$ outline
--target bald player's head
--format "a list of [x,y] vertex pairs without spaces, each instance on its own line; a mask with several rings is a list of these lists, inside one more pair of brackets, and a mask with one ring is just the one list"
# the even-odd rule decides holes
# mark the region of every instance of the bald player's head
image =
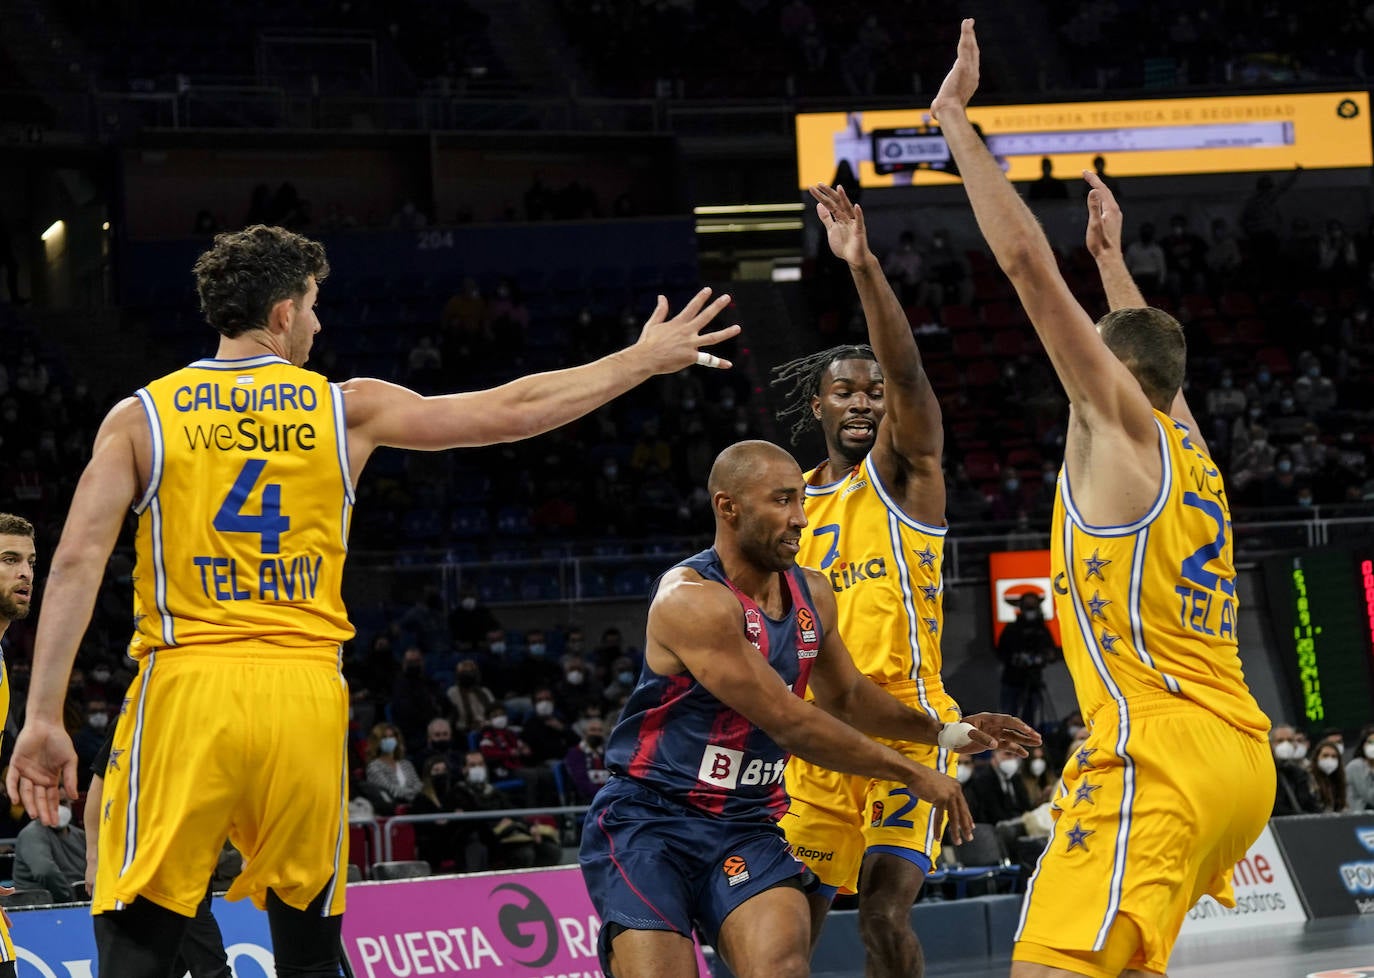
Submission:
[[770,461],[796,465],[795,459],[786,451],[773,443],[761,440],[748,440],[736,443],[724,449],[715,459],[708,477],[708,492],[713,496],[718,492],[737,493],[752,480],[759,479]]
[[716,520],[716,544],[718,551],[733,550],[762,570],[784,570],[793,566],[799,547],[800,530],[807,524],[802,508],[805,486],[799,465],[789,453],[769,441],[750,440],[731,445],[717,456],[707,480]]

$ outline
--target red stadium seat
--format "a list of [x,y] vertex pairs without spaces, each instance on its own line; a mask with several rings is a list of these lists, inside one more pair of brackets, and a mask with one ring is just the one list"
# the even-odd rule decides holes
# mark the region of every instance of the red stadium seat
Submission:
[[977,331],[964,331],[953,334],[952,349],[955,357],[963,361],[981,358],[984,353],[984,342],[981,333]]
[[1001,475],[1001,465],[998,457],[995,453],[983,451],[973,451],[966,454],[964,461],[965,471],[971,481],[979,482],[996,481]]

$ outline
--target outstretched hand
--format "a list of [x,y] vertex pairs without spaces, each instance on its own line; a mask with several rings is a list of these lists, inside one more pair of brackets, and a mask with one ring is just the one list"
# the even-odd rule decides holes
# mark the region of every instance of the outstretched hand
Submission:
[[944,80],[931,106],[932,117],[939,121],[943,110],[950,109],[962,110],[970,101],[978,87],[980,55],[972,17],[962,21],[955,63]]
[[826,229],[828,243],[834,255],[854,268],[862,264],[872,255],[868,245],[865,220],[861,207],[850,201],[843,186],[830,187],[823,185],[816,185],[808,189],[817,202],[816,207],[817,214]]
[[1022,720],[1012,716],[996,713],[981,713],[962,718],[967,722],[996,743],[986,745],[984,749],[992,747],[1011,751],[1023,757],[1028,756],[1027,748],[1041,745],[1042,739],[1040,734]]
[[1123,214],[1112,192],[1094,171],[1085,170],[1082,175],[1091,188],[1087,196],[1088,220],[1086,235],[1086,247],[1095,260],[1099,260],[1104,256],[1119,255],[1121,250]]
[[728,294],[723,294],[708,304],[712,289],[703,287],[675,317],[668,318],[669,306],[667,297],[660,295],[653,313],[646,323],[634,348],[645,355],[653,374],[672,373],[695,364],[725,369],[732,367],[731,361],[704,352],[703,348],[716,345],[737,335],[741,329],[737,324],[707,333],[701,331],[733,301]]
[[29,815],[52,827],[57,826],[60,791],[65,787],[67,798],[77,798],[77,758],[71,739],[61,724],[38,720],[30,717],[17,739],[6,779],[6,789],[11,800],[21,800]]

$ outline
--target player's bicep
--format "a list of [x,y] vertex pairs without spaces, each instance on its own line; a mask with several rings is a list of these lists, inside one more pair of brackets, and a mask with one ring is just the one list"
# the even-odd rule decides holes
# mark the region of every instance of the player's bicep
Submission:
[[718,585],[708,582],[679,582],[663,585],[650,610],[650,634],[680,661],[693,678],[720,701],[771,734],[784,726],[791,710],[802,702],[789,691],[761,653],[745,639],[738,602]]
[[429,451],[488,445],[522,437],[522,412],[505,387],[435,396],[424,396],[407,388],[376,379],[363,378],[349,381],[343,385],[345,410],[350,429],[363,435],[370,445]]
[[1072,405],[1090,429],[1101,424],[1124,429],[1131,437],[1152,442],[1156,437],[1151,406],[1137,380],[1105,344],[1092,321],[1072,294],[1056,269],[1050,268],[1043,274],[1019,276],[1013,280],[1021,301],[1037,332]]

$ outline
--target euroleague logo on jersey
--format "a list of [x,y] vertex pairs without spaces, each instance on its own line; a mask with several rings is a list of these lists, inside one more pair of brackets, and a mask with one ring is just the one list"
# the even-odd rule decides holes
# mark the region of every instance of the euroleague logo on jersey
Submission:
[[747,882],[750,878],[746,860],[742,856],[736,855],[731,855],[722,862],[722,870],[727,879],[729,886],[733,887]]
[[[802,643],[814,646],[817,642],[817,635],[814,617],[809,608],[803,607],[798,609],[796,619],[799,633]],[[804,650],[798,650],[798,655],[802,658]],[[811,653],[814,657],[814,649]]]

